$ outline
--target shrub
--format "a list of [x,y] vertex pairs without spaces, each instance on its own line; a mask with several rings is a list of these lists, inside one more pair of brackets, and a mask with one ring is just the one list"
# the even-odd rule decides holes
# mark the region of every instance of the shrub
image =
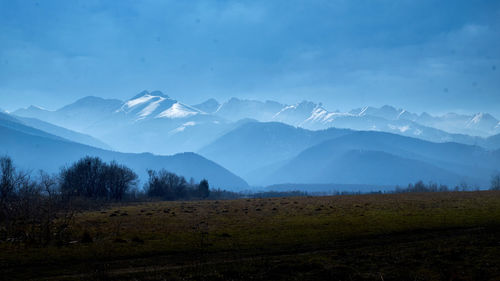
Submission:
[[191,179],[189,184],[184,177],[180,176],[162,169],[161,171],[148,170],[149,179],[144,188],[148,197],[153,197],[160,198],[164,200],[173,200],[197,198],[201,198],[203,199],[209,197],[210,193],[208,181],[204,179],[199,184],[195,184],[193,179]]
[[108,164],[102,161],[99,157],[87,157],[81,159],[68,168],[63,168],[60,174],[61,182],[61,191],[69,195],[81,196],[91,198],[96,198],[116,200],[121,200],[129,189],[136,184],[137,176],[132,170],[125,166],[112,162]]
[[205,198],[209,197],[210,193],[208,181],[205,179],[204,179],[199,183],[198,187],[198,191],[199,195],[201,198]]

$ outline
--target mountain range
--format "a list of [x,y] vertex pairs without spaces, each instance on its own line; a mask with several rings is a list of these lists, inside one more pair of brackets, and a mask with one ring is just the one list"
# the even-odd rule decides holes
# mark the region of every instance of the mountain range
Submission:
[[110,99],[104,99],[96,97],[86,97],[55,111],[49,111],[34,107],[18,110],[12,113],[17,116],[36,118],[77,131],[91,135],[107,143],[112,143],[113,149],[124,152],[150,152],[165,155],[188,151],[195,151],[218,136],[218,133],[231,127],[225,119],[212,115],[168,97],[160,92],[150,92],[144,91],[124,102]]
[[26,125],[23,121],[9,115],[0,113],[0,155],[9,155],[21,168],[35,171],[42,169],[51,173],[58,172],[60,168],[68,165],[87,155],[100,157],[106,161],[116,161],[132,168],[139,176],[143,184],[147,178],[147,169],[166,169],[188,178],[192,178],[198,181],[204,178],[214,187],[236,190],[248,188],[248,183],[219,165],[197,154],[190,152],[177,154],[170,156],[159,156],[148,153],[137,154],[116,152],[97,148],[69,140]]
[[[169,167],[175,172],[175,167],[169,165],[175,157],[196,168],[199,163],[209,163],[220,170],[217,174],[224,174],[229,180],[217,179],[217,184],[222,187],[231,181],[234,188],[247,188],[246,181],[255,186],[278,184],[307,184],[326,185],[330,184],[391,186],[408,184],[419,179],[452,185],[464,182],[479,186],[487,186],[490,177],[500,166],[500,122],[489,114],[462,115],[451,113],[436,117],[426,113],[417,114],[390,106],[357,108],[348,112],[328,111],[319,103],[304,101],[290,106],[274,101],[260,101],[232,98],[222,104],[213,98],[191,106],[158,91],[144,91],[125,101],[95,97],[86,97],[54,111],[33,106],[3,115],[3,123],[10,119],[24,126],[22,130],[2,132],[12,134],[22,132],[32,137],[27,127],[45,132],[44,139],[87,147],[75,149],[80,152],[89,150],[91,155],[102,155],[106,159],[121,159],[143,171],[146,166],[133,163],[152,163],[153,167]],[[201,177],[204,170],[179,170],[184,175],[192,174]],[[73,159],[58,159],[59,166]],[[155,160],[143,160],[144,154]],[[152,153],[163,156],[135,153]],[[12,124],[4,127],[12,130]],[[48,152],[54,149],[48,146]]]
[[274,101],[260,101],[232,98],[221,104],[213,98],[202,103],[191,106],[171,98],[159,91],[144,91],[126,101],[93,97],[86,97],[52,112],[35,106],[14,111],[13,115],[35,118],[76,131],[91,135],[107,143],[113,143],[112,147],[116,150],[130,152],[151,152],[159,154],[169,154],[187,151],[197,151],[234,127],[234,123],[242,119],[253,119],[263,122],[280,122],[290,125],[312,130],[326,129],[331,127],[358,130],[367,130],[388,132],[435,142],[456,142],[474,145],[480,145],[490,149],[500,148],[500,144],[488,140],[487,138],[500,133],[500,122],[490,114],[480,113],[473,115],[462,115],[451,113],[440,116],[432,116],[426,113],[416,114],[390,106],[357,108],[348,112],[329,112],[321,104],[305,101],[292,105],[287,105]]
[[[369,130],[389,132],[437,142],[444,142],[453,141],[470,144],[475,144],[483,138],[500,133],[500,121],[486,113],[480,113],[473,115],[462,115],[451,113],[440,116],[432,116],[427,113],[417,114],[409,112],[403,109],[399,109],[386,105],[379,108],[369,107],[354,109],[348,112],[330,112],[321,105],[310,101],[305,101],[292,105],[279,104],[269,101],[264,102],[239,100],[234,98],[219,106],[214,115],[222,112],[221,116],[233,121],[243,118],[252,118],[264,122],[276,121],[303,128],[315,130],[333,127],[360,130]],[[235,119],[225,112],[238,112]],[[259,112],[255,112],[254,108],[260,108]]]
[[490,177],[500,165],[499,151],[491,151],[481,147],[456,143],[436,143],[389,133],[370,131],[357,131],[332,128],[325,130],[312,131],[279,123],[268,123],[254,122],[245,124],[219,138],[214,142],[200,150],[201,154],[229,168],[253,185],[264,185],[288,183],[308,183],[321,184],[332,183],[353,184],[402,185],[420,179],[450,185],[456,185],[463,182],[480,186],[487,185]]

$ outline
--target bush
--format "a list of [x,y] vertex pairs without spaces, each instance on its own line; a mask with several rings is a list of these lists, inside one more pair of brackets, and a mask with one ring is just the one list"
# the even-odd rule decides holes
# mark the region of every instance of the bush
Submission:
[[168,172],[165,170],[161,170],[157,172],[152,170],[148,170],[149,180],[145,188],[148,196],[153,197],[159,197],[166,200],[172,200],[184,197],[187,186],[187,183],[184,177],[178,176],[176,174]]
[[184,177],[174,174],[163,169],[159,171],[148,170],[149,179],[144,188],[148,197],[153,197],[160,198],[164,200],[173,200],[197,198],[207,198],[210,194],[208,181],[204,179],[197,186],[192,179],[189,184]]
[[112,162],[108,164],[104,162],[99,158],[95,157],[85,157],[72,165],[71,167],[62,169],[60,174],[61,182],[61,191],[65,194],[90,198],[95,198],[117,200],[121,200],[129,189],[136,184],[137,176],[132,170],[125,166]]
[[200,197],[201,198],[205,198],[209,197],[210,193],[208,181],[205,179],[204,179],[199,183],[198,188],[198,193]]

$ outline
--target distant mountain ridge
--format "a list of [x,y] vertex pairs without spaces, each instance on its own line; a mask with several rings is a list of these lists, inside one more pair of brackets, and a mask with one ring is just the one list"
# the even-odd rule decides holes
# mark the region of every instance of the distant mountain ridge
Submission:
[[108,118],[121,106],[122,101],[114,99],[105,99],[93,96],[89,96],[80,99],[55,111],[51,111],[35,106],[31,106],[25,109],[20,109],[12,112],[12,114],[23,117],[35,118],[60,126],[80,132],[89,133],[86,129],[95,123]]
[[486,138],[500,133],[500,125],[498,120],[489,114],[461,115],[452,113],[441,116],[432,116],[426,113],[416,114],[387,105],[379,108],[365,107],[354,109],[348,112],[329,111],[320,103],[305,101],[292,105],[288,105],[273,101],[263,101],[232,98],[222,103],[212,99],[192,106],[174,99],[159,91],[144,91],[125,101],[92,97],[86,97],[55,111],[49,111],[36,107],[31,107],[14,111],[16,115],[35,118],[96,137],[111,145],[115,149],[127,152],[151,152],[159,154],[169,154],[187,151],[196,151],[207,145],[234,127],[237,121],[243,119],[253,119],[263,122],[280,122],[290,125],[312,130],[320,130],[333,127],[357,130],[383,131],[435,142],[455,142],[473,145],[480,145],[490,149],[500,149],[500,142]]
[[0,112],[0,122],[4,121],[3,122],[4,127],[8,124],[14,128],[19,128],[24,127],[25,132],[37,134],[44,133],[51,134],[51,136],[59,139],[63,139],[86,145],[93,146],[99,148],[106,149],[110,149],[110,146],[95,138],[89,135],[84,134],[80,133],[61,127],[33,118],[22,117],[14,116],[10,114]]
[[198,109],[204,112],[211,114],[215,113],[221,105],[220,104],[216,99],[212,98],[194,106],[193,104],[193,107]]
[[[150,152],[162,155],[169,155],[189,151],[196,152],[222,165],[254,185],[285,184],[372,184],[378,186],[390,186],[407,183],[419,179],[452,185],[462,180],[480,186],[486,185],[491,174],[499,165],[500,134],[484,137],[446,132],[435,127],[444,126],[494,133],[498,120],[488,114],[469,116],[450,113],[439,117],[432,116],[426,113],[416,114],[389,106],[360,108],[345,112],[330,112],[320,103],[305,101],[292,105],[283,104],[273,101],[261,101],[232,98],[222,104],[213,98],[196,105],[189,105],[158,91],[144,91],[125,101],[92,97],[83,98],[56,111],[49,111],[36,107],[16,111],[12,118],[27,115],[68,128],[94,136],[111,145],[113,149],[123,152]],[[49,136],[39,136],[58,142],[71,137],[60,129],[51,128],[45,122],[45,127],[39,127],[54,134]]]
[[352,133],[352,130],[331,128],[326,130],[312,131],[276,122],[263,123],[255,121],[243,124],[235,129],[230,131],[199,151],[200,154],[216,161],[222,165],[228,167],[234,172],[243,176],[247,175],[262,167],[286,160],[295,156],[305,149],[326,140],[347,134]]
[[48,111],[33,107],[13,112],[20,116],[33,117],[65,127],[74,129],[96,137],[111,145],[114,149],[125,152],[150,152],[165,155],[188,151],[195,151],[215,138],[223,131],[232,127],[225,119],[202,111],[196,108],[173,99],[159,91],[144,91],[125,101],[87,97],[79,100],[56,111]]
[[450,185],[455,185],[463,181],[476,186],[487,186],[491,175],[500,165],[500,155],[494,151],[489,151],[481,147],[454,143],[435,143],[389,133],[370,131],[356,131],[332,128],[325,130],[312,131],[279,123],[266,123],[255,122],[245,124],[227,133],[206,147],[200,150],[201,154],[229,168],[254,185],[263,185],[293,183],[298,184],[372,184],[382,186],[404,185],[419,180],[430,181]]
[[58,172],[60,168],[88,155],[101,157],[105,162],[114,160],[130,167],[139,175],[143,184],[147,177],[146,169],[165,169],[184,176],[188,179],[192,177],[198,181],[204,178],[209,179],[210,186],[235,190],[248,188],[248,183],[219,165],[195,153],[183,153],[170,156],[158,156],[148,153],[136,154],[116,152],[97,148],[73,142],[37,129],[28,126],[0,114],[0,155],[9,155],[20,168],[36,171],[42,169],[50,173]]
[[[276,121],[309,129],[324,129],[330,127],[337,127],[361,130],[379,130],[417,137],[426,137],[422,129],[432,129],[442,131],[451,135],[458,134],[485,137],[500,133],[500,121],[488,113],[478,113],[474,115],[462,115],[451,113],[440,116],[432,116],[425,112],[420,115],[386,105],[379,108],[371,107],[366,107],[354,109],[348,112],[333,112],[326,110],[320,102],[319,104],[309,101],[303,101],[293,105],[285,105],[274,102],[262,102],[232,98],[229,102],[222,104],[219,111],[239,112],[233,120],[244,118],[253,118],[263,122]],[[435,141],[451,141],[430,135],[427,139]],[[272,103],[276,106],[270,110],[266,103]],[[255,112],[249,112],[248,108],[260,108]],[[225,118],[231,119],[231,115],[224,114]]]
[[487,151],[479,147],[453,143],[434,143],[392,134],[377,132],[355,132],[350,134],[322,142],[303,151],[296,157],[290,161],[272,176],[274,182],[293,179],[300,180],[314,179],[318,182],[331,182],[335,179],[344,183],[402,184],[419,180],[430,181],[452,185],[458,184],[462,180],[472,184],[487,186],[491,175],[500,164],[500,160],[493,152]]

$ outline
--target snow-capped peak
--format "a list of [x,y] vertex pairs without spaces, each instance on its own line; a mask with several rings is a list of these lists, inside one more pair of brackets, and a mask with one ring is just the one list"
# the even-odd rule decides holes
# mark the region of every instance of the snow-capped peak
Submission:
[[183,118],[199,114],[201,113],[201,111],[190,106],[177,102],[171,106],[171,107],[157,115],[155,118]]
[[468,121],[467,126],[471,126],[479,124],[480,122],[484,122],[493,123],[497,124],[499,121],[491,115],[487,113],[477,113]]
[[144,90],[130,99],[130,100],[134,100],[140,98],[144,96],[154,96],[166,98],[169,98],[169,96],[160,91],[154,91],[150,92],[146,90]]
[[156,100],[162,100],[169,99],[168,95],[163,94],[161,91],[154,91],[150,93],[147,91],[143,91],[127,101],[124,105],[126,107],[131,108],[138,105],[145,103],[153,99]]
[[469,122],[469,124],[476,124],[480,122],[483,117],[483,113],[479,113],[475,114]]
[[152,96],[148,94],[137,98],[129,100],[124,104],[124,108],[132,108],[139,105],[150,102],[150,101],[154,99],[158,101],[158,100],[162,100],[165,98],[154,96]]
[[170,98],[159,91],[149,92],[145,90],[124,103],[118,112],[123,112],[131,116],[136,120],[141,120],[149,118],[183,118],[195,115],[201,113],[201,111],[197,109],[179,102]]
[[499,125],[500,122],[496,118],[491,115],[487,113],[477,113],[469,119],[466,123],[466,128],[468,129],[477,130],[481,131],[485,133],[484,135],[488,135],[498,133]]
[[154,96],[148,93],[143,93],[145,94],[135,96],[135,97],[125,102],[122,106],[118,111],[125,112],[123,113],[131,114],[135,113],[137,120],[143,119],[151,115],[159,108],[162,103],[168,99],[162,96]]

